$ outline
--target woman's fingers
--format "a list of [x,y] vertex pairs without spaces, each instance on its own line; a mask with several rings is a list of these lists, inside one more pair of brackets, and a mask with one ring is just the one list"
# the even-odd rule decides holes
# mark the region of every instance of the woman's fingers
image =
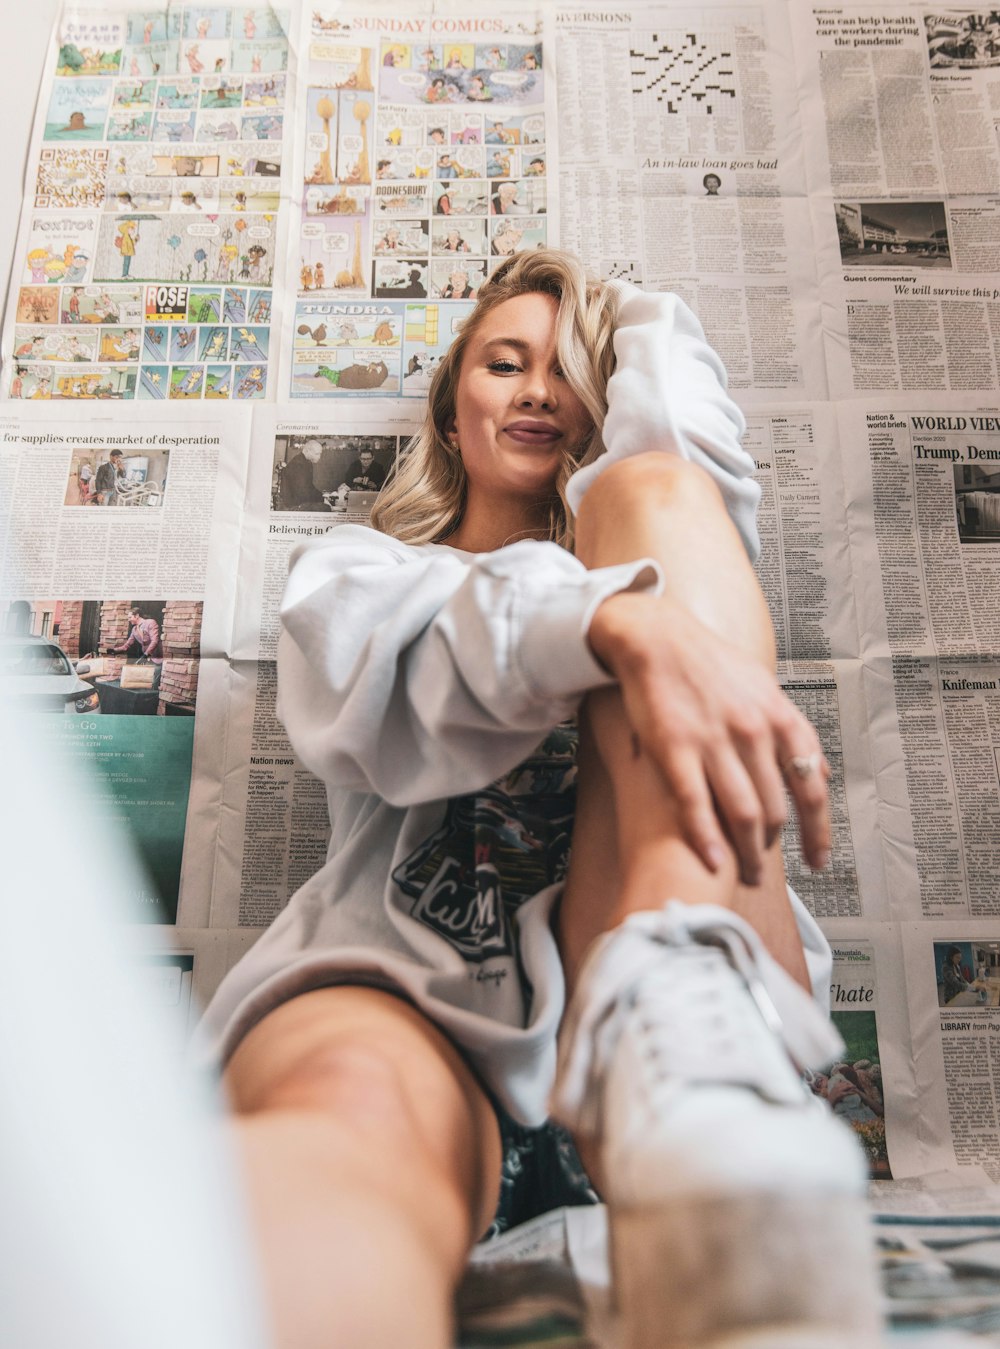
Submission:
[[775,732],[775,754],[798,818],[803,858],[814,869],[822,869],[829,860],[831,837],[827,784],[830,770],[815,730],[802,714],[785,699],[784,713],[777,718]]
[[821,868],[829,859],[830,835],[826,782],[830,773],[814,730],[760,663],[711,632],[681,608],[655,596],[618,595],[602,603],[589,629],[594,653],[619,679],[628,716],[642,746],[656,763],[674,797],[683,836],[711,870],[716,871],[727,856],[727,843],[736,853],[744,882],[759,882],[765,852],[776,843],[787,817],[785,786],[789,789],[798,818],[804,858],[811,867]]
[[765,812],[758,787],[730,741],[712,751],[706,758],[705,769],[718,814],[726,828],[739,864],[741,881],[749,886],[759,884],[762,876],[765,841]]
[[831,770],[813,733],[813,746],[800,745],[800,753],[783,753],[779,750],[785,782],[793,799],[798,817],[803,858],[811,867],[818,870],[826,866],[830,857],[831,837],[827,784]]
[[759,884],[765,854],[779,838],[787,817],[786,784],[792,797],[799,824],[803,856],[809,865],[819,870],[829,861],[830,829],[826,783],[830,773],[813,728],[776,686],[761,692],[759,699],[746,688],[746,701],[722,711],[725,700],[709,697],[700,708],[692,701],[681,716],[676,707],[650,719],[660,733],[643,739],[663,774],[675,800],[684,836],[710,869],[716,871],[724,858],[726,840],[736,855],[743,884]]
[[759,706],[749,702],[731,715],[730,730],[733,741],[756,791],[763,817],[764,846],[767,850],[778,840],[787,818],[786,797],[781,772],[776,758],[774,716],[783,711],[787,700],[775,686],[768,684],[761,690]]
[[726,838],[722,831],[715,803],[707,781],[701,753],[692,746],[681,746],[668,740],[660,742],[658,754],[655,750],[653,756],[662,772],[677,809],[679,826],[684,837],[709,870],[714,873],[724,864],[728,852]]
[[764,816],[767,847],[779,836],[787,818],[785,787],[789,788],[798,821],[803,857],[812,868],[821,869],[829,861],[830,831],[827,785],[829,770],[815,730],[775,682],[769,680],[769,687],[759,690],[749,706],[731,719],[732,734],[759,796]]

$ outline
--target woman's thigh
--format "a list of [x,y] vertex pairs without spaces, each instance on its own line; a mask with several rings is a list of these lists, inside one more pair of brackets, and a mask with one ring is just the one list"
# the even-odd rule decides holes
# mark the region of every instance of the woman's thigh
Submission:
[[252,1028],[238,1046],[225,1071],[225,1082],[233,1110],[243,1118],[272,1112],[296,1112],[329,1122],[333,1157],[353,1156],[357,1167],[369,1165],[378,1176],[403,1191],[434,1179],[456,1188],[466,1202],[472,1240],[486,1230],[496,1209],[501,1169],[500,1133],[493,1105],[473,1073],[451,1043],[414,1006],[383,990],[341,985],[306,992],[275,1009]]

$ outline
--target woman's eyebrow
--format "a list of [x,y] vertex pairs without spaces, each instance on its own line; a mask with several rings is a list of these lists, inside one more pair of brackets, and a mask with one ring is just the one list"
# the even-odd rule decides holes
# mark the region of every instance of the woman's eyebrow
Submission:
[[530,350],[530,342],[524,339],[512,337],[496,337],[485,342],[484,347],[488,349],[497,346],[508,346],[519,350],[526,351]]

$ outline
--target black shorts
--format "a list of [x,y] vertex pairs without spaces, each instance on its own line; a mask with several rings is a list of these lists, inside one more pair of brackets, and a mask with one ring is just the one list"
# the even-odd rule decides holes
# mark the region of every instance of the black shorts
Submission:
[[501,1135],[502,1153],[501,1192],[494,1219],[482,1240],[488,1240],[539,1215],[559,1208],[596,1204],[600,1201],[583,1167],[570,1135],[559,1125],[549,1122],[538,1128],[530,1128],[520,1124],[494,1103]]

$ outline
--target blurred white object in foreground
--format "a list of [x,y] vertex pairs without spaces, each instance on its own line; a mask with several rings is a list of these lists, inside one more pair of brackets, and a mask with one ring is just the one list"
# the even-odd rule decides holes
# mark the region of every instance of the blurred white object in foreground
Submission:
[[32,718],[13,720],[0,709],[0,743],[4,748],[0,808],[0,936],[4,965],[0,983],[0,1260],[5,1290],[0,1302],[0,1343],[14,1349],[261,1349],[269,1345],[234,1174],[211,1088],[194,1082],[180,1066],[179,1029],[148,997],[134,966],[141,956],[119,914],[120,899],[136,881],[127,841],[88,808],[95,785],[32,738]]

